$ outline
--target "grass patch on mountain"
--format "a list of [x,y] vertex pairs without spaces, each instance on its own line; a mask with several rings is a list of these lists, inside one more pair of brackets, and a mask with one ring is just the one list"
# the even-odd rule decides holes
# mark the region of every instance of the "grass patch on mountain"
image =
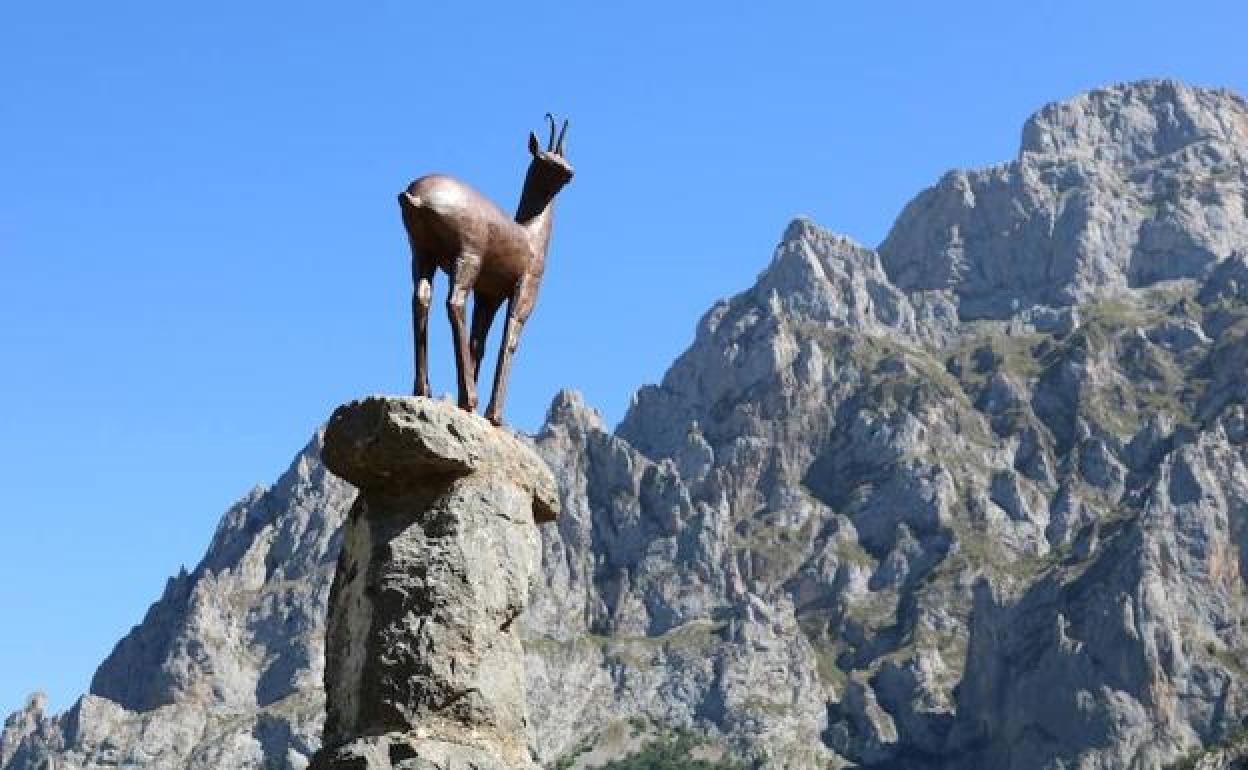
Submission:
[[832,328],[817,323],[804,322],[796,325],[797,337],[812,339],[841,366],[851,365],[864,375],[876,380],[900,379],[929,384],[940,396],[960,399],[969,406],[959,384],[930,352],[881,335],[873,335],[842,328]]
[[820,680],[825,686],[830,688],[837,697],[843,697],[848,680],[848,673],[839,666],[838,659],[843,651],[843,646],[834,641],[824,639],[818,640],[810,639],[816,657],[816,672]]
[[1025,585],[1042,573],[1056,566],[1056,558],[1051,554],[1037,554],[1019,553],[1004,546],[999,540],[985,533],[972,517],[964,513],[954,517],[949,525],[954,537],[950,551],[920,582],[916,590],[923,592],[946,590],[950,584],[958,582],[964,574],[986,572],[999,586],[1004,581],[1016,585]]
[[662,662],[664,653],[698,653],[710,649],[723,641],[723,634],[727,627],[727,621],[695,620],[676,627],[661,635],[653,636],[611,636],[601,637],[602,652],[607,658],[640,670],[646,670]]
[[1059,446],[1069,446],[1075,415],[1104,432],[1124,440],[1135,434],[1154,414],[1167,414],[1180,424],[1192,425],[1207,383],[1194,370],[1202,354],[1198,346],[1181,355],[1149,338],[1145,333],[1166,322],[1199,321],[1199,308],[1191,298],[1192,288],[1184,284],[1171,285],[1082,306],[1079,326],[1062,340],[1043,348],[1037,360],[1043,370],[1033,390],[1032,405],[1059,438]]
[[795,711],[793,705],[787,702],[782,702],[761,696],[751,696],[744,701],[742,707],[745,711],[755,714],[774,717],[782,717]]
[[1025,384],[1039,376],[1043,369],[1039,359],[1045,348],[1053,340],[1050,335],[1036,332],[1012,333],[1000,322],[975,321],[978,330],[948,355],[945,362],[945,369],[974,397],[994,374],[1001,372]]
[[[599,770],[745,770],[749,765],[725,758],[713,759],[709,757],[714,753],[708,750],[705,743],[686,733],[680,732],[666,735],[648,744],[640,751],[626,757],[595,766]],[[565,764],[563,759],[554,765],[554,770],[567,770],[575,765],[575,757]]]
[[814,541],[815,529],[818,525],[818,519],[812,515],[793,527],[786,517],[776,512],[766,512],[738,522],[735,548],[748,555],[755,575],[769,580],[782,581],[795,573],[809,557]]

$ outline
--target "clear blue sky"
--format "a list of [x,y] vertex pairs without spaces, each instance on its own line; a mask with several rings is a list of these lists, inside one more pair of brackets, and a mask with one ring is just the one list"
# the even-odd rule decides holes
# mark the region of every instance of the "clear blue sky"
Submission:
[[[572,116],[567,151],[579,174],[561,198],[545,286],[518,355],[507,414],[521,428],[534,429],[557,388],[575,386],[615,422],[636,386],[659,378],[712,300],[750,285],[790,217],[802,213],[874,246],[906,200],[950,167],[982,165],[1013,157],[1024,117],[1043,104],[1107,82],[1157,75],[1248,90],[1242,2],[897,3],[662,3],[156,2],[109,2],[14,2],[0,9],[0,444],[0,712],[19,706],[28,692],[42,687],[60,709],[86,688],[95,665],[158,595],[168,574],[197,562],[223,509],[254,484],[273,480],[336,403],[370,391],[405,391],[411,383],[408,258],[393,196],[410,178],[437,169],[459,174],[512,209],[526,162],[525,138],[548,110]],[[435,390],[453,383],[440,279],[432,329]]]

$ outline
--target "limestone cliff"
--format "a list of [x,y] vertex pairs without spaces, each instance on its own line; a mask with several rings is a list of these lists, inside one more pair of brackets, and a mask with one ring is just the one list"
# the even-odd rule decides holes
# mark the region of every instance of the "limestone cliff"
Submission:
[[[581,767],[634,749],[665,727],[689,730],[708,752],[770,768],[1162,768],[1189,758],[1217,768],[1242,758],[1248,690],[1248,409],[1248,103],[1233,93],[1146,80],[1097,90],[1041,110],[1026,123],[1019,158],[989,169],[951,172],[907,206],[877,251],[799,219],[790,226],[754,287],[709,309],[692,344],[657,385],[643,387],[614,432],[575,393],[560,393],[533,444],[555,473],[564,512],[542,535],[542,578],[521,621],[527,656],[531,744],[544,764]],[[65,715],[47,716],[37,702],[10,718],[0,738],[2,770],[55,767],[302,768],[314,749],[322,707],[319,683],[328,577],[351,492],[321,469],[312,446],[272,490],[258,490],[228,513],[201,566],[170,581],[162,598],[102,666],[89,694]]]

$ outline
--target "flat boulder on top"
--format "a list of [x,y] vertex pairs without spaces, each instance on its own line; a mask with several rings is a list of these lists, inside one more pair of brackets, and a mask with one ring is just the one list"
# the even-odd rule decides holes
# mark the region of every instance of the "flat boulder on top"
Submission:
[[421,397],[373,396],[344,403],[333,412],[326,428],[322,458],[330,471],[369,494],[400,493],[413,485],[425,485],[434,476],[460,477],[471,473],[500,473],[532,494],[535,522],[553,521],[559,512],[560,504],[557,485],[549,469],[532,448],[508,430],[496,427],[480,416],[461,409],[447,401]]

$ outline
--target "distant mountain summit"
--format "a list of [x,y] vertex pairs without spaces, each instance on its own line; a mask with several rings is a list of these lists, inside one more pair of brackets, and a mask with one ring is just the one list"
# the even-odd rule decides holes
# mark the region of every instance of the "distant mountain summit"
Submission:
[[[1019,158],[988,169],[950,172],[906,207],[883,244],[873,250],[803,219],[792,222],[754,286],[713,306],[660,384],[643,386],[615,432],[573,391],[558,394],[534,443],[559,480],[564,515],[543,533],[543,581],[524,616],[532,745],[548,767],[592,767],[656,744],[680,746],[711,761],[796,770],[830,767],[1033,770],[1232,766],[1243,755],[1248,686],[1248,106],[1235,94],[1152,80],[1100,89],[1042,109],[1026,122]],[[101,666],[89,693],[65,714],[49,716],[38,699],[8,719],[0,736],[0,768],[303,768],[316,747],[322,715],[321,656],[329,578],[353,490],[324,471],[315,439],[273,488],[255,490],[227,513],[201,565],[170,580],[163,596]]]
[[1172,80],[1150,80],[1095,90],[1042,109],[1025,122],[1019,159],[982,170],[950,172],[906,206],[879,250],[884,267],[902,290],[950,290],[962,318],[1004,318],[1033,305],[1067,306],[1172,279],[1199,279],[1248,240],[1243,170],[1248,144],[1248,102],[1230,91],[1192,88]]

